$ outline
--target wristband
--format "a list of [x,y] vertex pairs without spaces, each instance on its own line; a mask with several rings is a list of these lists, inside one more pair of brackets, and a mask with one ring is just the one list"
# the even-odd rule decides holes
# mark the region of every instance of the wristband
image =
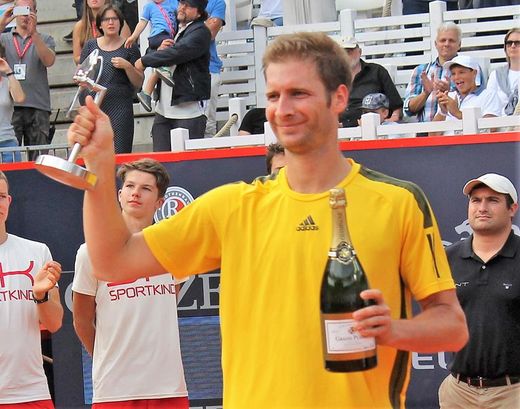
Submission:
[[37,304],[41,304],[47,302],[49,299],[48,292],[45,292],[43,299],[36,299],[33,293],[33,301]]
[[13,71],[10,72],[5,74],[6,77],[8,77],[15,74],[14,73]]

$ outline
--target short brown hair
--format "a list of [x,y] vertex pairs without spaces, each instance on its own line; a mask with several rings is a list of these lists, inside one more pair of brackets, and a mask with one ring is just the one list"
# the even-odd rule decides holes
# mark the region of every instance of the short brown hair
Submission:
[[[115,13],[120,23],[119,34],[121,34],[125,21],[122,13],[118,8],[110,3],[109,3],[104,6],[96,16],[96,26],[99,31],[104,35],[103,31],[101,28],[101,24],[102,20],[107,12],[111,10]],[[84,0],[85,2],[88,0]]]
[[336,91],[339,86],[345,84],[350,91],[352,80],[352,75],[347,55],[344,51],[337,43],[324,33],[312,32],[300,32],[298,33],[278,36],[268,47],[263,57],[263,65],[264,75],[269,64],[295,59],[313,61],[316,65],[317,72],[321,79],[326,89],[330,93]]
[[165,167],[159,161],[149,158],[143,158],[135,161],[122,164],[117,171],[117,175],[124,183],[127,175],[129,172],[134,170],[148,173],[155,176],[157,185],[159,198],[163,198],[170,183],[170,177]]
[[272,169],[272,161],[274,156],[280,154],[285,154],[285,151],[283,146],[279,143],[272,143],[268,145],[265,159],[266,161],[266,165],[267,173],[270,174]]

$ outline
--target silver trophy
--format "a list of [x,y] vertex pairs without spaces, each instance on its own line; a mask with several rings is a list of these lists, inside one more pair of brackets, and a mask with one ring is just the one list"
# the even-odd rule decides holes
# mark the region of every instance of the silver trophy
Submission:
[[[97,181],[97,176],[91,172],[75,163],[77,157],[81,149],[80,143],[75,143],[67,160],[51,155],[40,155],[36,158],[35,167],[38,171],[51,178],[59,182],[78,189],[87,190],[92,189],[95,185]],[[99,52],[97,49],[92,52],[76,70],[73,79],[78,85],[78,89],[73,99],[67,112],[66,117],[71,119],[77,112],[75,107],[80,97],[81,93],[86,91],[95,93],[94,102],[98,105],[100,105],[106,92],[106,87],[102,86],[97,83],[102,73],[103,61],[103,57],[99,56]]]

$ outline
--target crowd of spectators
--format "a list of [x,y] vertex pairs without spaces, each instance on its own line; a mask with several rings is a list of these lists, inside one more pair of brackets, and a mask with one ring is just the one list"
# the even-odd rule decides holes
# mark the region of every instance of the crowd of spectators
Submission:
[[[149,112],[155,106],[155,117],[151,132],[154,151],[170,150],[170,130],[179,127],[187,128],[191,138],[213,137],[217,130],[216,114],[222,63],[217,53],[215,37],[225,24],[226,0],[149,0],[138,24],[137,0],[75,0],[78,19],[71,33],[63,40],[72,40],[74,62],[79,65],[95,48],[104,55],[103,75],[99,82],[109,89],[101,107],[109,116],[116,131],[117,153],[131,152],[133,137],[133,102],[141,101]],[[355,37],[343,37],[339,40],[349,59],[354,77],[347,108],[338,119],[339,127],[358,127],[362,113],[379,112],[382,124],[414,121],[421,122],[460,119],[462,107],[479,106],[483,116],[513,115],[518,109],[518,87],[520,75],[520,28],[511,29],[504,37],[504,49],[507,63],[486,75],[475,59],[460,54],[462,32],[458,25],[450,22],[440,26],[435,37],[436,59],[416,66],[402,98],[386,68],[363,58],[363,50]],[[0,1],[0,42],[6,49],[5,61],[24,94],[23,99],[8,91],[6,102],[14,107],[12,123],[18,145],[41,145],[49,142],[49,118],[51,111],[47,70],[55,61],[55,43],[53,37],[37,30],[37,13],[36,0]],[[258,16],[251,21],[250,25],[283,25],[287,15],[280,0],[261,0]],[[260,107],[246,117],[239,133],[263,133],[264,111]],[[142,57],[137,45],[144,28],[149,21],[151,25],[148,50]],[[427,7],[428,2],[403,1],[403,13],[418,12],[417,7]],[[156,67],[157,75],[140,92],[146,67]],[[31,10],[29,15],[13,16],[13,6],[27,4]],[[367,108],[368,101],[378,101],[377,108]],[[11,73],[8,69],[0,78],[10,80]],[[457,2],[448,1],[447,8],[456,8]],[[11,146],[7,135],[1,147]],[[38,152],[32,152],[28,158],[34,159]],[[107,9],[113,16],[105,17]]]

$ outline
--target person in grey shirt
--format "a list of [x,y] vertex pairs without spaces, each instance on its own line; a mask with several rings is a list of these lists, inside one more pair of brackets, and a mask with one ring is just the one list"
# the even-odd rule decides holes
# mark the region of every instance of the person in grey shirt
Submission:
[[[5,48],[0,44],[0,132],[0,148],[4,148],[19,147],[11,121],[14,109],[14,103],[23,103],[25,99],[25,94],[19,82],[15,77],[12,69],[5,59]],[[1,153],[2,163],[17,161],[21,161],[21,156],[19,152],[10,152],[6,151]]]
[[[26,96],[25,103],[16,103],[12,120],[15,133],[20,145],[43,145],[48,143],[51,110],[50,101],[50,94],[47,73],[47,68],[52,66],[55,61],[55,41],[51,36],[37,31],[37,10],[36,0],[15,0],[15,6],[28,6],[30,10],[30,15],[13,16],[13,8],[7,9],[0,19],[0,32],[4,29],[6,25],[16,18],[16,27],[10,32],[0,34],[0,43],[6,48],[6,61],[13,67],[14,75],[21,84]],[[34,151],[29,154],[29,160],[34,160],[38,153]]]

